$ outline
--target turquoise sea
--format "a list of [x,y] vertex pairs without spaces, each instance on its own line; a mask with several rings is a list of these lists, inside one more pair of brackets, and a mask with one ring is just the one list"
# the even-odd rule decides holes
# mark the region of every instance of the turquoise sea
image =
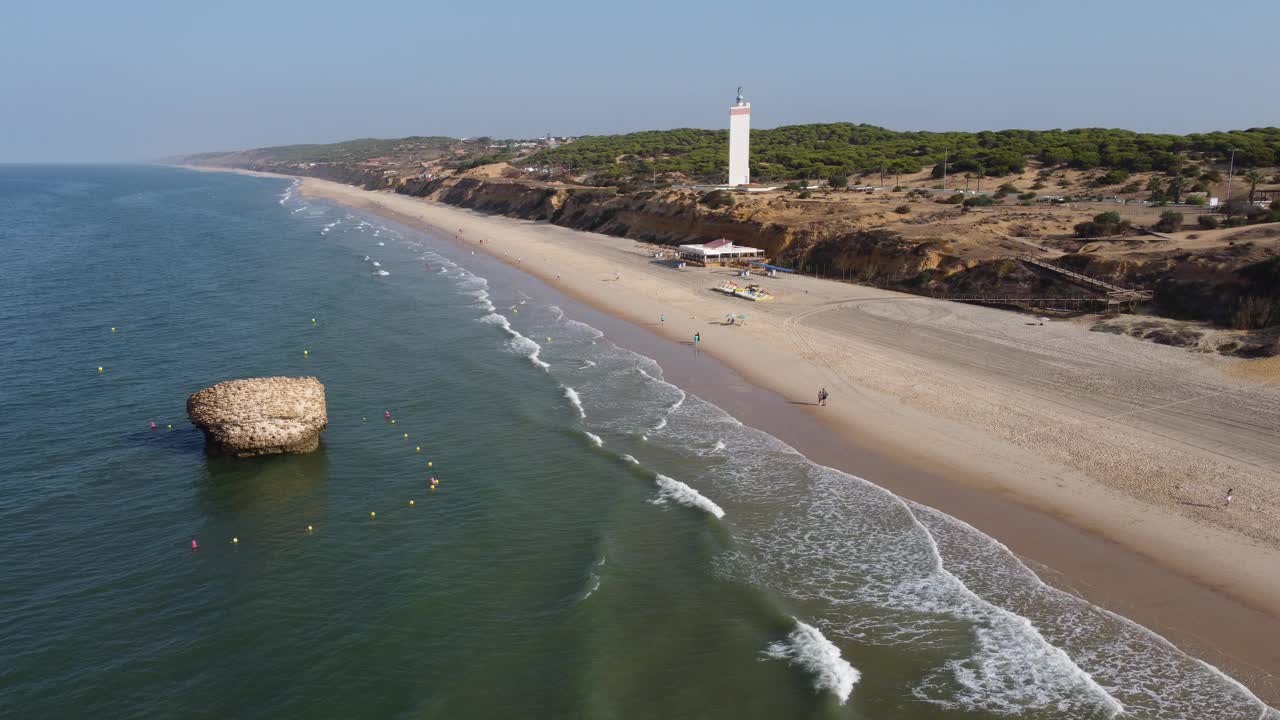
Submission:
[[[825,467],[664,380],[663,367],[596,328],[589,313],[533,279],[459,245],[368,215],[298,197],[289,181],[155,167],[0,167],[0,717],[47,718],[1131,718],[1260,718],[1272,713],[1236,682],[1137,625],[1045,585],[998,542],[939,512],[904,501],[866,480]],[[237,461],[208,457],[183,408],[188,394],[222,379],[264,375],[316,375],[327,387],[329,426],[316,454]]]

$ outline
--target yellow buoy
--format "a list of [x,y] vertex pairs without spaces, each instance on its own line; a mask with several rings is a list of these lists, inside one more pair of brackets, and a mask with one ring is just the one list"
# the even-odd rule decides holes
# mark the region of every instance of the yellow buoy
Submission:
[[313,532],[313,527],[312,525],[308,525],[307,528],[307,532],[309,533]]
[[376,517],[376,512],[371,511],[370,513],[370,517],[371,519],[375,517]]
[[113,333],[117,331],[116,327],[112,327],[111,330]]
[[547,337],[547,342],[550,343],[552,341],[550,336]]
[[432,461],[428,461],[427,465],[429,466],[427,467],[432,467],[433,465]]
[[316,324],[316,319],[314,318],[311,319],[312,324]]
[[98,366],[98,371],[100,374],[104,372],[104,368],[102,366]]
[[304,350],[304,357],[308,357],[309,356],[309,352],[308,350]]
[[415,505],[415,501],[411,499],[409,502],[410,507]]
[[415,447],[415,453],[420,453],[421,448],[419,447],[421,446],[419,446]]
[[406,433],[402,436],[406,439],[408,438],[408,434]]
[[172,430],[173,425],[169,424],[167,425],[167,429]]
[[431,485],[430,490],[432,492],[434,492],[435,488],[435,484]]
[[238,537],[233,537],[232,542],[234,544],[238,544]]
[[392,419],[391,422],[392,425],[396,424],[396,420],[394,419]]

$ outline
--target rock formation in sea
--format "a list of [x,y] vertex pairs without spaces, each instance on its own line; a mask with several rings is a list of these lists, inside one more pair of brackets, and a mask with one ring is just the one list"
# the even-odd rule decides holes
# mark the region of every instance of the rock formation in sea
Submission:
[[196,392],[187,400],[187,411],[191,421],[204,432],[208,449],[212,453],[246,457],[283,453],[307,453],[318,449],[320,433],[327,427],[327,409],[323,385],[314,377],[268,377],[225,381]]

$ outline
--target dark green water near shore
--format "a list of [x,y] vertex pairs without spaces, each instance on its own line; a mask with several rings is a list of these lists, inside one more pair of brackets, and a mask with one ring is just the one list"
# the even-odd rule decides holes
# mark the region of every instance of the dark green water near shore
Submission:
[[[0,717],[443,718],[476,717],[697,718],[1032,718],[1175,717],[1256,718],[1264,709],[1239,685],[1133,624],[1046,587],[996,542],[936,511],[909,504],[858,478],[824,468],[665,381],[657,362],[617,346],[538,282],[449,242],[335,206],[297,199],[286,181],[141,167],[0,167],[0,549]],[[186,395],[218,380],[257,375],[316,375],[327,387],[330,424],[317,454],[241,461],[208,458],[183,409]]]

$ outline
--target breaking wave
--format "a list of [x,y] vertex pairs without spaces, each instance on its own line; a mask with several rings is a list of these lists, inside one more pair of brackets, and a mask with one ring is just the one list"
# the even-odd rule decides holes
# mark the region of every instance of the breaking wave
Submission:
[[496,325],[500,327],[512,337],[508,342],[508,347],[514,351],[525,356],[536,366],[546,370],[550,367],[548,363],[541,360],[539,354],[542,348],[535,342],[514,329],[506,317],[496,313],[491,313],[479,318],[480,322]]
[[682,482],[661,474],[656,474],[655,481],[659,487],[658,497],[653,501],[657,504],[663,504],[669,501],[692,508],[699,509],[718,518],[723,518],[725,513],[717,504],[702,495],[696,490]]
[[579,395],[572,387],[566,386],[562,386],[564,395],[578,412],[580,418],[585,418],[586,414]]
[[816,690],[830,692],[837,697],[841,706],[846,703],[861,675],[849,662],[842,658],[840,650],[817,629],[796,619],[795,628],[784,641],[772,643],[765,652],[767,656],[787,662],[813,676]]

